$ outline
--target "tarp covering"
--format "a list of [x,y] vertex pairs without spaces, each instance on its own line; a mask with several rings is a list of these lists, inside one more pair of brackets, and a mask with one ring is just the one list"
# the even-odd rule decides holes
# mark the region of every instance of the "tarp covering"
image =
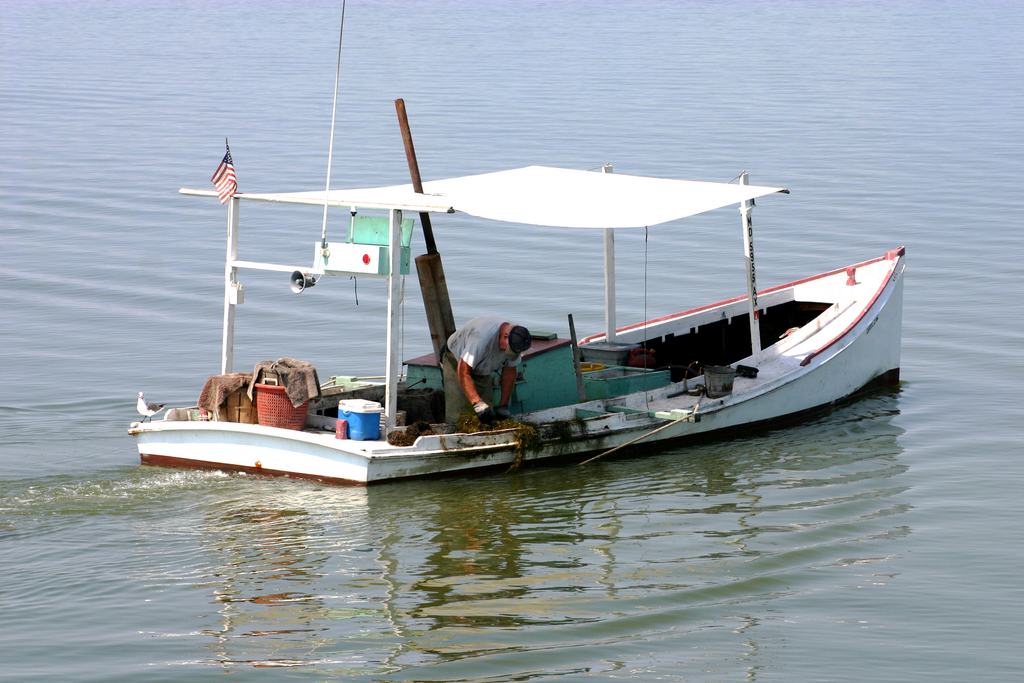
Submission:
[[[651,226],[774,193],[788,191],[783,188],[667,179],[537,166],[423,183],[424,194],[416,194],[410,185],[348,190],[332,190],[329,194],[330,205],[404,209],[414,211],[460,211],[474,216],[501,221],[545,226],[591,228],[618,228]],[[283,203],[324,204],[324,191],[274,194],[244,194],[242,198]]]

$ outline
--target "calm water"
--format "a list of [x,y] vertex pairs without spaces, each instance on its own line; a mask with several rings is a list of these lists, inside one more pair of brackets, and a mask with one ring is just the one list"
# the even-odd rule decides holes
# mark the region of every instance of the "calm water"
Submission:
[[[1022,232],[1019,185],[1024,174],[1024,7],[1012,2],[540,3],[348,3],[332,187],[401,183],[408,177],[392,100],[405,97],[425,179],[540,163],[589,169],[610,161],[617,172],[726,181],[747,169],[754,183],[787,186],[793,194],[763,198],[754,212],[760,285],[769,286],[908,247],[901,385],[802,425],[750,438],[576,467],[355,489],[143,467],[126,430],[140,389],[155,401],[192,404],[206,376],[218,372],[225,212],[215,201],[178,196],[178,187],[206,188],[229,137],[242,191],[320,189],[325,175],[340,4],[312,3],[0,2],[0,363],[0,671],[2,680],[195,681],[232,673],[246,680],[574,680],[611,678],[693,681],[1009,681],[1020,675],[1022,527]],[[601,235],[585,231],[554,232],[445,215],[434,219],[458,321],[500,310],[534,327],[565,332],[568,312],[584,335],[602,328]],[[295,298],[280,275],[247,272],[237,335],[236,368],[284,355],[310,360],[322,374],[379,374],[383,360],[382,286],[337,279]],[[743,289],[738,214],[727,210],[618,237],[619,320],[624,324],[739,294]],[[245,205],[241,258],[305,264],[320,233],[321,211]],[[406,358],[430,349],[412,282],[403,329]],[[330,220],[329,238],[346,224],[342,211]]]

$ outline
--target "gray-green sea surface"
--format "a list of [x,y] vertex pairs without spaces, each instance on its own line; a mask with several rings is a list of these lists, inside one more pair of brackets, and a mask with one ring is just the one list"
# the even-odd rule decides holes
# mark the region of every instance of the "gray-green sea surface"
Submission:
[[[768,287],[907,248],[901,384],[784,429],[718,442],[675,446],[592,463],[357,488],[142,466],[127,429],[139,390],[154,401],[193,406],[206,377],[219,372],[226,215],[219,202],[177,195],[180,187],[207,189],[228,137],[242,192],[318,190],[325,184],[341,3],[0,1],[0,486],[0,680],[59,681],[334,680],[415,681],[1008,681],[1020,676],[1022,527],[1022,236],[1018,188],[1024,173],[1024,6],[1010,2],[351,2],[347,3],[331,187],[366,187],[407,182],[408,170],[392,101],[405,98],[424,180],[539,164],[721,182],[747,171],[752,183],[788,187],[793,194],[760,199],[754,214],[759,286]],[[582,336],[603,329],[602,243],[600,231],[555,231],[451,215],[433,220],[458,323],[492,312],[565,334],[570,312]],[[333,278],[296,298],[282,274],[248,272],[236,330],[235,367],[284,356],[311,361],[323,376],[382,374],[386,293],[379,282]],[[618,315],[623,326],[744,293],[739,214],[722,210],[645,230],[616,232]],[[243,206],[241,259],[305,263],[321,231],[322,209]],[[431,341],[411,278],[402,317],[403,358],[427,354]],[[348,214],[329,215],[329,236],[343,233]]]

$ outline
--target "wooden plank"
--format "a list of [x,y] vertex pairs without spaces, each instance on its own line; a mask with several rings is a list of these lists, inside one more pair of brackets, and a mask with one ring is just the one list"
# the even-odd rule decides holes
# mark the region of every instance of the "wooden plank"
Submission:
[[423,254],[415,259],[434,354],[439,365],[441,361],[441,351],[448,339],[456,330],[445,278],[439,254]]

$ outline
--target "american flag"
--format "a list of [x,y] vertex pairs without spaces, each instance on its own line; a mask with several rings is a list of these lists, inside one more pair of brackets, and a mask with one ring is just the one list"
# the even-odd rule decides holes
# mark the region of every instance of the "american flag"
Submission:
[[211,179],[215,185],[221,204],[225,203],[237,192],[237,184],[230,149],[226,142],[226,153],[222,161]]

